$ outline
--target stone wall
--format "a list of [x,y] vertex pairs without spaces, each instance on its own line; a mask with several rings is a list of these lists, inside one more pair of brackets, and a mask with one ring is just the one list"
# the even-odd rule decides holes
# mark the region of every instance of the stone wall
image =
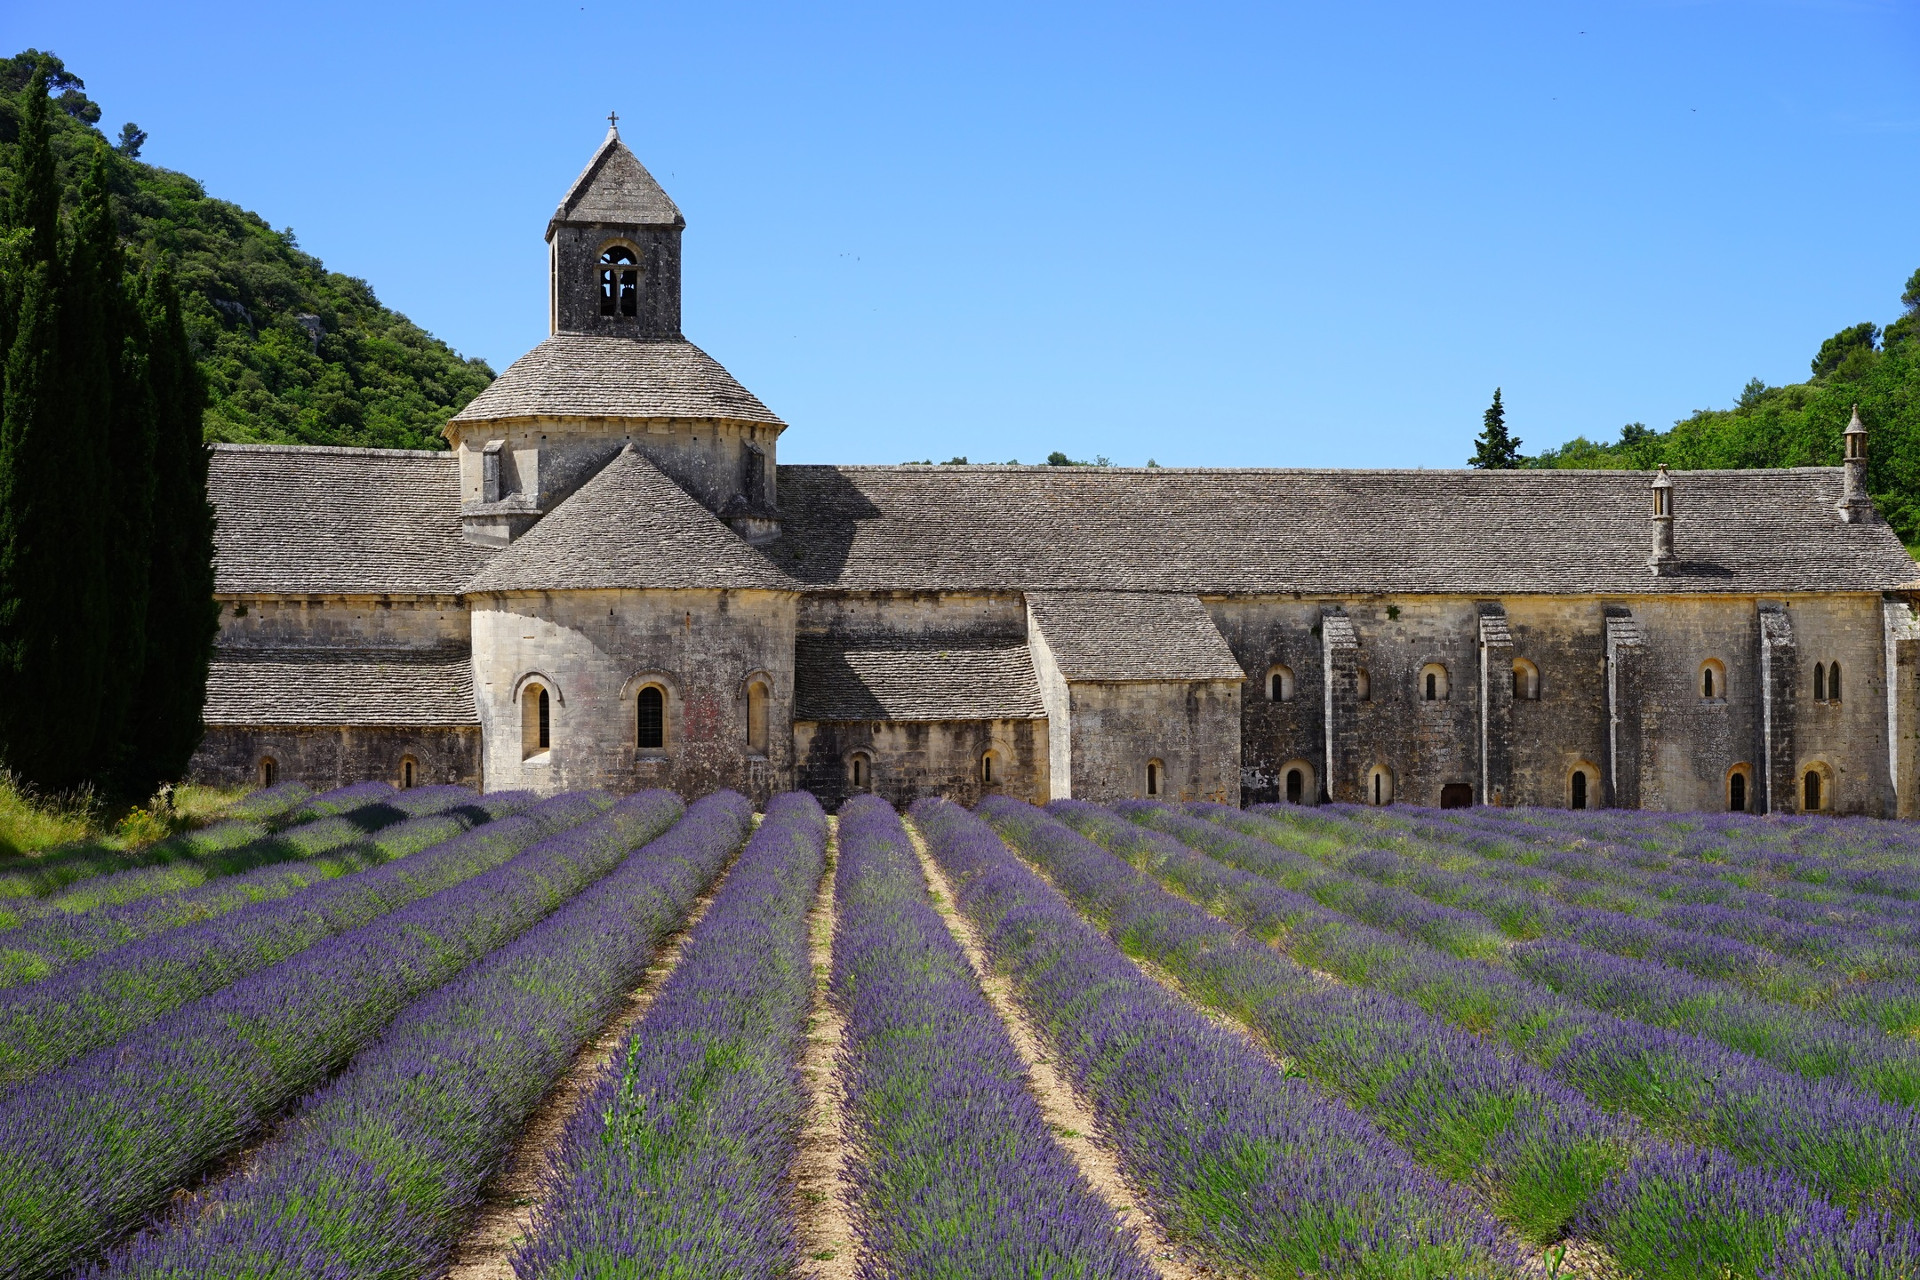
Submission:
[[[1148,796],[1148,763],[1156,761],[1161,770],[1160,795],[1169,800],[1240,801],[1241,688],[1238,681],[1070,682],[1066,686],[1070,732],[1070,797],[1101,803]],[[1064,794],[1056,783],[1054,795]]]
[[[1724,810],[1730,770],[1748,770],[1750,808],[1756,807],[1769,746],[1761,693],[1761,603],[1753,597],[1511,597],[1497,601],[1423,596],[1361,599],[1224,598],[1207,601],[1217,625],[1250,677],[1242,716],[1243,794],[1248,803],[1280,798],[1286,766],[1333,761],[1317,781],[1335,799],[1360,800],[1373,768],[1389,770],[1399,802],[1438,805],[1443,787],[1469,785],[1476,804],[1495,792],[1507,804],[1566,807],[1575,771],[1594,779],[1587,804],[1617,803],[1659,810]],[[1835,594],[1777,601],[1792,637],[1793,661],[1776,661],[1780,684],[1772,701],[1772,749],[1781,755],[1776,772],[1796,789],[1774,792],[1781,805],[1795,810],[1807,767],[1832,771],[1831,807],[1842,813],[1891,814],[1896,810],[1887,726],[1887,631],[1878,597]],[[1837,661],[1844,672],[1842,699],[1816,703],[1812,696],[1813,666]],[[1512,697],[1512,660],[1525,658],[1539,670],[1537,698]],[[1724,690],[1703,698],[1700,667],[1711,658],[1725,668]],[[1291,669],[1293,698],[1275,702],[1267,676],[1276,663]],[[1428,702],[1421,674],[1431,663],[1445,670],[1447,695]],[[1328,626],[1353,633],[1350,647],[1328,647]],[[1489,616],[1504,622],[1504,635],[1487,647]]]
[[[1039,719],[980,721],[799,722],[793,726],[797,787],[814,793],[830,810],[856,791],[871,789],[901,807],[924,795],[939,795],[970,806],[986,794],[1003,794],[1038,804],[1049,799],[1046,722]],[[871,761],[871,784],[855,787],[851,762],[857,752]],[[995,782],[983,783],[980,758],[991,749],[995,758]]]
[[263,781],[261,762],[269,758],[275,763],[275,782],[301,781],[318,790],[364,781],[385,780],[397,786],[404,784],[404,764],[409,758],[416,764],[414,785],[454,783],[479,789],[484,783],[480,732],[477,728],[301,727],[221,727],[210,728],[189,767],[188,777],[194,782],[220,786],[258,785]]
[[[629,443],[710,510],[719,511],[731,498],[746,497],[758,507],[777,504],[777,444],[780,426],[715,419],[654,419],[528,418],[504,423],[456,422],[448,428],[460,465],[462,503],[479,505],[485,497],[484,449],[491,441],[501,441],[499,482],[502,499],[519,498],[530,513],[551,510],[600,470]],[[745,493],[746,452],[750,445],[765,457],[758,494]]]
[[[477,597],[471,602],[476,695],[484,736],[489,788],[525,788],[547,793],[593,786],[626,792],[660,785],[692,798],[724,787],[739,790],[758,801],[793,784],[792,740],[794,596],[762,591],[594,591]],[[534,680],[549,689],[551,747],[543,752],[522,741],[522,694]],[[638,744],[637,699],[642,687],[658,685],[665,694],[665,746],[645,750]],[[750,751],[747,740],[747,690],[751,678],[764,679],[769,689],[767,751]]]
[[[670,226],[642,227],[595,224],[565,224],[554,227],[550,244],[551,329],[560,331],[640,338],[678,338],[681,331],[681,228]],[[600,256],[615,244],[633,249],[638,260],[639,287],[636,316],[601,315]]]
[[466,607],[460,597],[360,596],[269,597],[265,596],[222,596],[218,647],[278,649],[303,647],[424,649],[465,648],[471,631]]

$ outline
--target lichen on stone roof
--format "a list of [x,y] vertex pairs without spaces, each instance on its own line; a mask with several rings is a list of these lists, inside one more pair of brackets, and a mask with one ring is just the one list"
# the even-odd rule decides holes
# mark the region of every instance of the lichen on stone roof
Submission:
[[572,495],[506,549],[465,587],[470,592],[624,589],[720,589],[797,590],[791,580],[632,446],[628,446]]
[[851,638],[802,636],[796,642],[795,719],[803,721],[941,721],[1045,718],[1028,645],[1017,641],[963,637],[881,637]]
[[616,129],[610,128],[602,143],[557,208],[551,223],[596,223],[663,226],[685,226],[681,212],[642,163],[621,140]]
[[212,452],[208,487],[216,510],[216,591],[225,594],[334,595],[453,595],[495,552],[466,541],[461,526],[457,459],[447,452],[283,446],[216,445]]
[[479,724],[473,692],[471,657],[466,649],[316,649],[224,648],[216,652],[210,671],[204,721],[213,727],[331,726],[470,726]]
[[1217,680],[1243,681],[1245,676],[1203,604],[1193,595],[1119,592],[1031,592],[1026,598],[1030,614],[1062,674],[1069,680],[1096,682]]
[[534,417],[718,419],[784,427],[784,423],[701,348],[683,340],[649,340],[570,333],[552,335],[514,363],[451,420],[452,424]]

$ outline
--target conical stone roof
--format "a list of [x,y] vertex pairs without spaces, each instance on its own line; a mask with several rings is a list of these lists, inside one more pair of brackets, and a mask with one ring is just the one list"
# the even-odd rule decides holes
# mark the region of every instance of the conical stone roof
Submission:
[[560,203],[549,226],[549,237],[554,227],[564,223],[598,223],[622,225],[684,227],[685,221],[677,206],[620,137],[616,128],[610,128],[599,149]]

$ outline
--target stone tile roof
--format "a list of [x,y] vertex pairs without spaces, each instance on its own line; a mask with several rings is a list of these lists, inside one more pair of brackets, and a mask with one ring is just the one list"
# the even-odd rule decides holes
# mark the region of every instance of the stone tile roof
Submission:
[[789,466],[779,469],[784,534],[768,551],[788,572],[813,587],[851,589],[1115,590],[1232,593],[1666,594],[1884,590],[1915,578],[1913,563],[1885,525],[1840,522],[1841,471],[1832,468],[1675,472],[1677,567],[1657,578],[1645,566],[1651,543],[1649,475],[1641,472],[1190,469],[941,466],[865,467]]
[[548,338],[510,366],[451,420],[455,424],[531,417],[658,418],[722,419],[779,426],[785,424],[699,347],[684,340],[649,340],[560,332]]
[[963,637],[935,638],[904,637],[860,638],[801,637],[796,640],[795,720],[807,721],[891,720],[896,721],[934,721],[1045,718],[1030,652],[1024,643]]
[[797,585],[630,445],[582,487],[493,560],[464,588],[470,592],[602,589],[722,588],[794,591]]
[[1114,592],[1036,592],[1026,595],[1029,612],[1066,679],[1084,681],[1201,680],[1243,680],[1245,676],[1203,604],[1193,595]]
[[455,456],[445,452],[251,445],[215,445],[210,462],[210,493],[216,509],[216,590],[221,593],[294,594],[454,594],[495,552],[468,542],[462,536],[458,471]]
[[560,203],[553,217],[552,223],[598,223],[685,227],[681,211],[611,127],[600,147]]
[[466,650],[326,649],[225,649],[217,650],[210,672],[205,718],[209,726],[469,726],[479,724],[473,692],[471,658]]

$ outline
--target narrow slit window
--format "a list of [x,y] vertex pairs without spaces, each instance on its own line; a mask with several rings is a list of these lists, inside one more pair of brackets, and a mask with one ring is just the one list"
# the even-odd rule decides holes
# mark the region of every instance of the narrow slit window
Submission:
[[1303,803],[1304,793],[1304,778],[1302,770],[1295,768],[1287,771],[1286,778],[1286,803],[1297,805]]
[[1588,777],[1584,770],[1573,772],[1570,781],[1570,809],[1583,810],[1588,807]]
[[994,752],[988,751],[981,756],[981,780],[984,785],[991,786],[995,784],[997,780]]
[[1146,770],[1146,795],[1156,798],[1162,794],[1163,784],[1163,767],[1160,761],[1152,760],[1147,763]]
[[649,685],[639,691],[636,702],[637,745],[641,750],[664,748],[665,717],[664,712],[664,692],[657,686]]
[[278,768],[277,761],[271,756],[261,758],[258,765],[258,774],[260,785],[264,787],[271,787],[277,782],[278,774]]
[[417,762],[411,757],[404,757],[401,763],[401,785],[403,789],[411,789],[417,785]]
[[1829,666],[1827,697],[1830,702],[1841,702],[1841,678],[1840,665],[1836,662]]
[[1809,812],[1817,812],[1822,808],[1823,796],[1822,779],[1819,771],[1810,769],[1804,774],[1803,793],[1803,808]]
[[1736,772],[1729,778],[1728,809],[1733,812],[1747,812],[1747,781],[1744,773]]
[[768,715],[768,690],[764,683],[757,681],[749,685],[747,697],[747,736],[749,749],[761,754],[767,753],[769,740]]
[[1816,701],[1827,701],[1827,686],[1826,669],[1823,664],[1816,663],[1813,680],[1813,696]]
[[533,681],[524,688],[521,695],[522,758],[530,758],[548,750],[551,744],[551,705],[549,691],[541,684]]

